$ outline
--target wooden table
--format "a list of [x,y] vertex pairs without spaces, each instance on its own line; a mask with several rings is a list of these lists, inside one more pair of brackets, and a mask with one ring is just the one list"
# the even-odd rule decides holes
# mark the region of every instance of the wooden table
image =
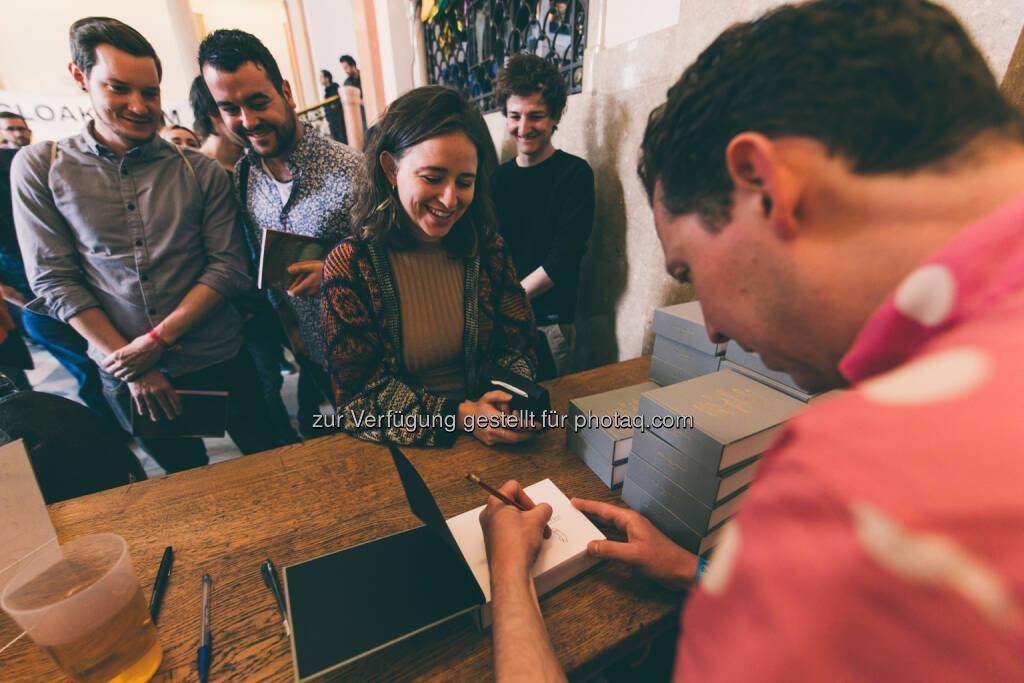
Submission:
[[[126,539],[147,599],[165,546],[174,546],[175,562],[158,623],[164,658],[155,680],[197,680],[195,665],[200,616],[200,577],[207,571],[214,580],[211,613],[214,653],[209,680],[292,681],[291,649],[271,594],[262,582],[258,565],[268,557],[281,567],[420,525],[409,509],[396,471],[386,448],[339,434],[50,505],[49,512],[62,542],[96,532],[116,532]],[[561,663],[573,678],[585,677],[621,658],[677,622],[681,598],[622,566],[605,563],[541,601],[547,626]],[[564,431],[555,429],[524,445],[490,448],[463,434],[452,449],[403,448],[425,481],[446,518],[484,503],[484,494],[461,477],[470,468],[494,484],[514,477],[526,484],[549,477],[567,494],[619,503],[619,491],[609,491],[565,445]],[[490,632],[479,633],[466,616],[372,655],[340,671],[331,680],[404,679],[417,678],[483,680],[493,677]],[[568,399],[641,382],[647,378],[649,358],[640,358],[554,380],[548,384],[554,410],[566,414]],[[23,637],[0,656],[0,677],[5,681],[63,681],[59,671],[38,647]],[[18,633],[4,616],[0,620],[0,646]]]

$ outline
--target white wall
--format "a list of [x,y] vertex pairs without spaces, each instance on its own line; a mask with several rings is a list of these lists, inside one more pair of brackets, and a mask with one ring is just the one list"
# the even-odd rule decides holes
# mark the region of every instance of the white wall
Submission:
[[[314,63],[319,79],[319,70],[325,69],[331,72],[336,82],[342,83],[346,77],[337,59],[343,54],[350,54],[358,60],[358,55],[352,13],[351,0],[303,0]],[[317,81],[319,94],[322,95],[322,89]]]

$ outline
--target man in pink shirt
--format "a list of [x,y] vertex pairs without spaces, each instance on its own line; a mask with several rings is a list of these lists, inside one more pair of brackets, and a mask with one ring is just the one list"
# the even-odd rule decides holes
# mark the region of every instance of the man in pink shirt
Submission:
[[[639,167],[671,276],[693,283],[713,339],[733,338],[813,391],[849,385],[850,392],[815,405],[792,421],[762,462],[755,483],[695,587],[696,558],[677,547],[634,511],[577,499],[577,507],[626,531],[629,542],[595,541],[590,553],[627,562],[670,587],[693,588],[685,609],[674,677],[702,681],[852,680],[1024,680],[1024,421],[1019,417],[1024,378],[1024,119],[1001,95],[987,65],[955,18],[942,8],[920,0],[826,0],[776,9],[755,22],[726,29],[682,76],[649,119]],[[524,513],[491,498],[481,518],[491,562],[496,678],[560,679],[562,674],[543,625],[528,573],[550,511],[544,504]],[[508,482],[503,492],[523,498],[517,483]]]

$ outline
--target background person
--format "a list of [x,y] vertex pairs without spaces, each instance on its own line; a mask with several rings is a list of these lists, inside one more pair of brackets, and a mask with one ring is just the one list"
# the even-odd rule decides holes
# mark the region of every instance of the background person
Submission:
[[574,323],[581,263],[593,225],[595,198],[593,173],[587,161],[553,147],[552,137],[566,106],[567,87],[563,77],[551,63],[533,55],[515,54],[498,74],[495,87],[497,101],[506,117],[508,134],[516,141],[517,155],[496,170],[492,182],[500,229],[533,310],[545,345],[538,350],[541,380],[572,372],[576,333]]
[[[480,113],[457,91],[437,85],[415,89],[394,101],[377,124],[361,168],[353,220],[358,229],[355,237],[344,240],[329,256],[324,267],[323,324],[327,334],[329,363],[342,428],[363,438],[424,445],[451,445],[458,432],[435,426],[407,430],[397,425],[389,429],[357,425],[359,414],[384,416],[390,410],[405,416],[453,418],[460,429],[466,418],[507,412],[510,395],[496,390],[479,396],[477,387],[481,365],[488,360],[530,379],[535,375],[533,318],[502,241],[494,229],[488,179],[495,162],[494,147]],[[529,439],[531,431],[488,427],[472,433],[487,444]]]
[[[206,37],[199,48],[200,70],[227,126],[247,144],[247,152],[237,165],[234,180],[252,243],[261,245],[263,231],[268,228],[319,238],[335,244],[350,233],[350,214],[353,202],[352,181],[361,158],[358,151],[325,136],[312,126],[298,121],[289,83],[283,79],[272,55],[256,36],[237,30],[218,30]],[[299,428],[302,436],[318,436],[312,429],[315,414],[319,414],[321,401],[334,398],[328,373],[320,301],[323,261],[310,260],[291,265],[288,271],[297,278],[287,292],[270,290],[270,298],[285,324],[292,349],[300,366],[299,387]]]
[[200,147],[200,142],[194,133],[187,127],[175,124],[162,129],[160,133],[160,137],[169,142],[179,146],[183,146],[198,150]]
[[32,132],[23,117],[10,111],[0,111],[0,141],[5,142],[7,147],[18,149],[27,146],[31,143]]
[[[72,325],[89,343],[89,355],[101,366],[105,393],[125,429],[130,429],[131,411],[154,420],[172,419],[182,412],[176,389],[225,390],[229,392],[227,430],[243,454],[276,446],[250,357],[242,348],[241,320],[233,308],[223,303],[249,286],[244,248],[236,229],[237,211],[227,176],[215,162],[194,151],[169,144],[156,135],[161,120],[160,63],[150,43],[134,29],[112,18],[91,17],[74,22],[70,31],[72,78],[89,95],[95,116],[79,134],[52,144],[33,145],[16,156],[11,172],[18,237],[32,290],[40,298],[30,304]],[[170,473],[209,462],[201,439],[143,439],[143,447]]]
[[[1002,95],[985,61],[955,18],[945,8],[918,0],[831,0],[778,8],[755,21],[726,29],[689,67],[648,120],[639,169],[649,195],[669,274],[693,284],[713,340],[735,339],[813,392],[850,383],[852,391],[814,405],[788,423],[758,467],[757,477],[686,604],[675,668],[675,680],[727,681],[832,680],[1024,680],[1024,501],[1016,484],[1024,478],[1024,425],[1017,415],[1024,379],[1020,342],[1024,318],[1024,118]],[[522,513],[491,498],[481,519],[488,545],[494,601],[495,679],[554,680],[561,675],[538,609],[529,572],[550,507]],[[670,587],[691,587],[698,559],[672,543],[637,512],[581,499],[575,506],[625,531],[628,542],[594,541],[590,553],[627,562]],[[512,482],[504,493],[522,495]]]

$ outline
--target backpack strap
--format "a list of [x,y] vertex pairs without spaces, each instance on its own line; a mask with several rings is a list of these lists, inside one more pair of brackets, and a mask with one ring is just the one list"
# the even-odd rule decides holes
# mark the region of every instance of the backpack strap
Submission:
[[175,150],[181,157],[193,178],[196,178],[196,174],[194,169],[192,165],[188,160],[181,148],[176,144],[172,144],[172,146]]

